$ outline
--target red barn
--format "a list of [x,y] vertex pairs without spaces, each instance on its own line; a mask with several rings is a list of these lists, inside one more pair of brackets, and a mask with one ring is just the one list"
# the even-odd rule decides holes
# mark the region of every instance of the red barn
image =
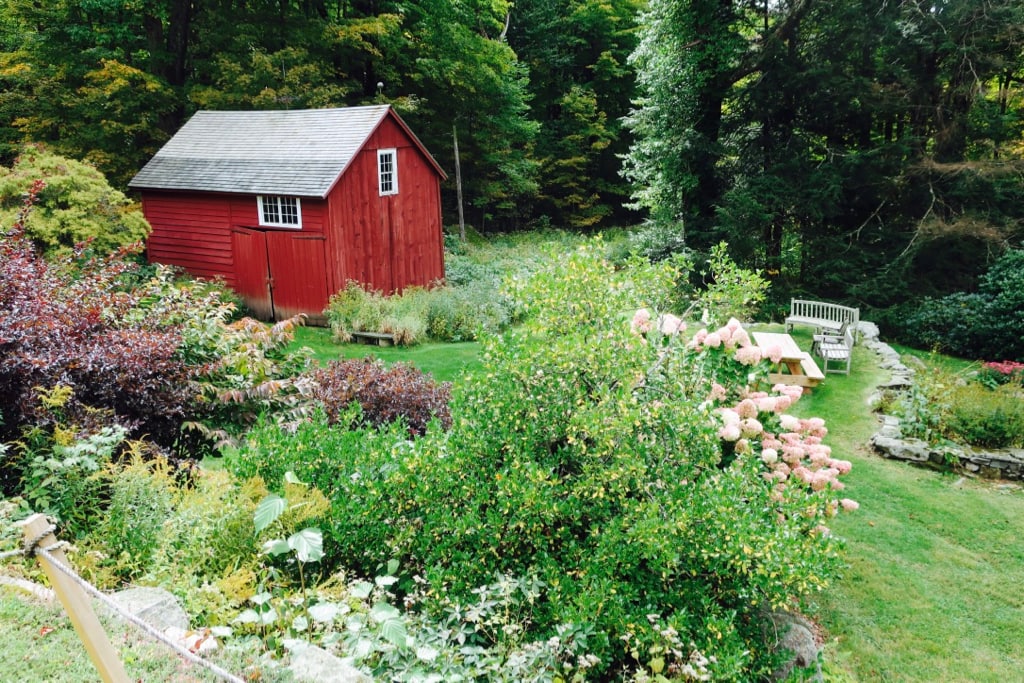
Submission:
[[413,285],[427,286],[444,277],[440,184],[445,175],[434,159],[389,105],[329,109],[280,111],[201,111],[195,114],[128,184],[141,193],[144,213],[153,228],[148,243],[149,261],[180,266],[199,277],[222,277],[261,318],[279,320],[302,312],[319,322],[330,295],[355,279],[370,288],[391,293]]

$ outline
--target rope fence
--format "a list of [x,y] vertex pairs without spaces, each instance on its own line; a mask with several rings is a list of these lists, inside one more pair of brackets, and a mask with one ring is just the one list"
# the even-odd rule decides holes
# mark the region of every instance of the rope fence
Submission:
[[[129,681],[123,668],[87,600],[78,600],[71,585],[98,600],[109,609],[154,639],[162,643],[184,659],[208,670],[223,680],[233,683],[246,683],[240,678],[182,646],[136,615],[129,612],[79,576],[66,562],[62,548],[69,544],[52,537],[56,527],[41,515],[36,514],[21,523],[25,528],[25,541],[23,549],[0,553],[0,560],[18,556],[37,557],[48,576],[92,658],[105,681]],[[52,538],[52,542],[40,545]]]

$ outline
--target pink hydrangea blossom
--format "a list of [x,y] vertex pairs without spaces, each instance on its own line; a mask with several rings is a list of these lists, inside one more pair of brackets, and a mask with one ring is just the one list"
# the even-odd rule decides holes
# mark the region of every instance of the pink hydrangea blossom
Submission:
[[763,433],[763,426],[756,418],[744,418],[740,424],[741,433],[744,438],[754,438]]
[[709,400],[714,401],[724,401],[727,397],[727,391],[724,386],[716,382],[712,383],[712,389],[709,395]]
[[759,411],[756,402],[748,398],[739,402],[734,410],[742,418],[753,418],[757,416]]
[[764,350],[764,355],[773,363],[777,363],[781,362],[782,356],[782,348],[777,344],[768,345]]
[[778,453],[775,449],[769,448],[762,448],[761,459],[765,464],[770,465],[775,464],[778,460]]
[[739,425],[741,418],[740,414],[732,409],[724,408],[719,411],[720,418],[725,425]]
[[835,468],[841,475],[849,473],[852,468],[852,464],[851,461],[834,459],[829,461],[829,466]]
[[743,365],[750,366],[758,364],[762,359],[762,352],[760,348],[756,346],[751,346],[741,346],[736,350],[735,357],[737,361]]
[[856,511],[859,507],[859,503],[851,499],[844,498],[839,501],[839,503],[843,510],[848,511]]
[[749,335],[745,329],[740,328],[733,333],[733,340],[737,346],[742,347],[751,346],[751,340]]
[[794,416],[787,414],[780,415],[780,426],[788,432],[795,432],[800,429],[800,420]]
[[635,333],[645,333],[651,331],[653,327],[649,310],[645,308],[640,308],[635,313],[631,322],[631,331]]
[[777,384],[772,388],[775,392],[789,396],[794,403],[803,395],[803,388],[797,385]]
[[703,342],[704,345],[710,348],[719,348],[723,343],[720,335],[716,332],[708,333]]
[[734,442],[739,440],[741,436],[741,432],[739,424],[726,424],[719,430],[718,435],[723,441]]
[[661,333],[668,335],[673,335],[686,331],[686,325],[679,317],[669,313],[661,315],[658,319],[658,328]]

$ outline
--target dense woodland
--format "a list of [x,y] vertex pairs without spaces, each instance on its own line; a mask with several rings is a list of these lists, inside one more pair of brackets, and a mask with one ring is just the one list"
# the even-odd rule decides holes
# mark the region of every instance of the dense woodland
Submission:
[[454,154],[457,139],[469,223],[483,232],[553,226],[593,230],[646,223],[650,253],[707,248],[725,239],[737,261],[772,276],[777,301],[805,292],[877,308],[978,286],[977,277],[1005,248],[1019,246],[1024,229],[1024,5],[1016,0],[469,0],[193,0],[0,0],[0,157],[7,166],[25,140],[47,143],[60,154],[91,161],[120,188],[195,110],[327,107],[386,101],[397,108],[451,176],[445,191],[449,223],[455,221]]

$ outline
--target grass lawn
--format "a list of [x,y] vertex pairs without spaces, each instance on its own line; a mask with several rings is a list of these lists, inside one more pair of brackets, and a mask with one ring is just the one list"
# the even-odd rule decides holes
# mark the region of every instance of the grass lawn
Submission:
[[375,356],[390,364],[397,361],[410,363],[440,381],[454,381],[465,372],[479,367],[478,357],[480,344],[476,342],[444,343],[430,343],[407,347],[385,347],[361,344],[337,344],[332,341],[330,329],[315,327],[301,327],[296,330],[294,347],[306,346],[313,350],[315,359],[322,364],[338,358],[360,358],[368,356]]
[[[1020,486],[939,473],[884,459],[873,453],[867,443],[877,424],[867,405],[875,386],[889,376],[878,368],[870,351],[856,346],[851,376],[829,374],[825,383],[797,403],[794,413],[824,417],[829,427],[829,441],[838,457],[850,459],[855,467],[845,478],[847,495],[861,503],[860,511],[834,519],[834,532],[847,541],[848,568],[832,590],[819,596],[816,614],[829,632],[828,668],[834,680],[877,681],[1021,681],[1024,662],[1024,532],[1024,490]],[[961,370],[970,364],[941,358],[944,366]],[[914,352],[921,359],[929,363],[929,353]],[[809,336],[799,342],[809,349]]]
[[[102,680],[59,601],[49,604],[27,597],[14,589],[0,585],[0,617],[5,643],[0,649],[0,681],[32,683],[93,683]],[[118,653],[129,681],[173,681],[177,683],[193,683],[223,681],[221,677],[197,665],[186,662],[164,646],[119,619],[100,616],[108,638]],[[220,649],[215,659],[217,664],[235,673],[255,665],[250,671],[265,681],[286,680],[282,672],[259,664],[255,653],[245,653],[232,649]]]

